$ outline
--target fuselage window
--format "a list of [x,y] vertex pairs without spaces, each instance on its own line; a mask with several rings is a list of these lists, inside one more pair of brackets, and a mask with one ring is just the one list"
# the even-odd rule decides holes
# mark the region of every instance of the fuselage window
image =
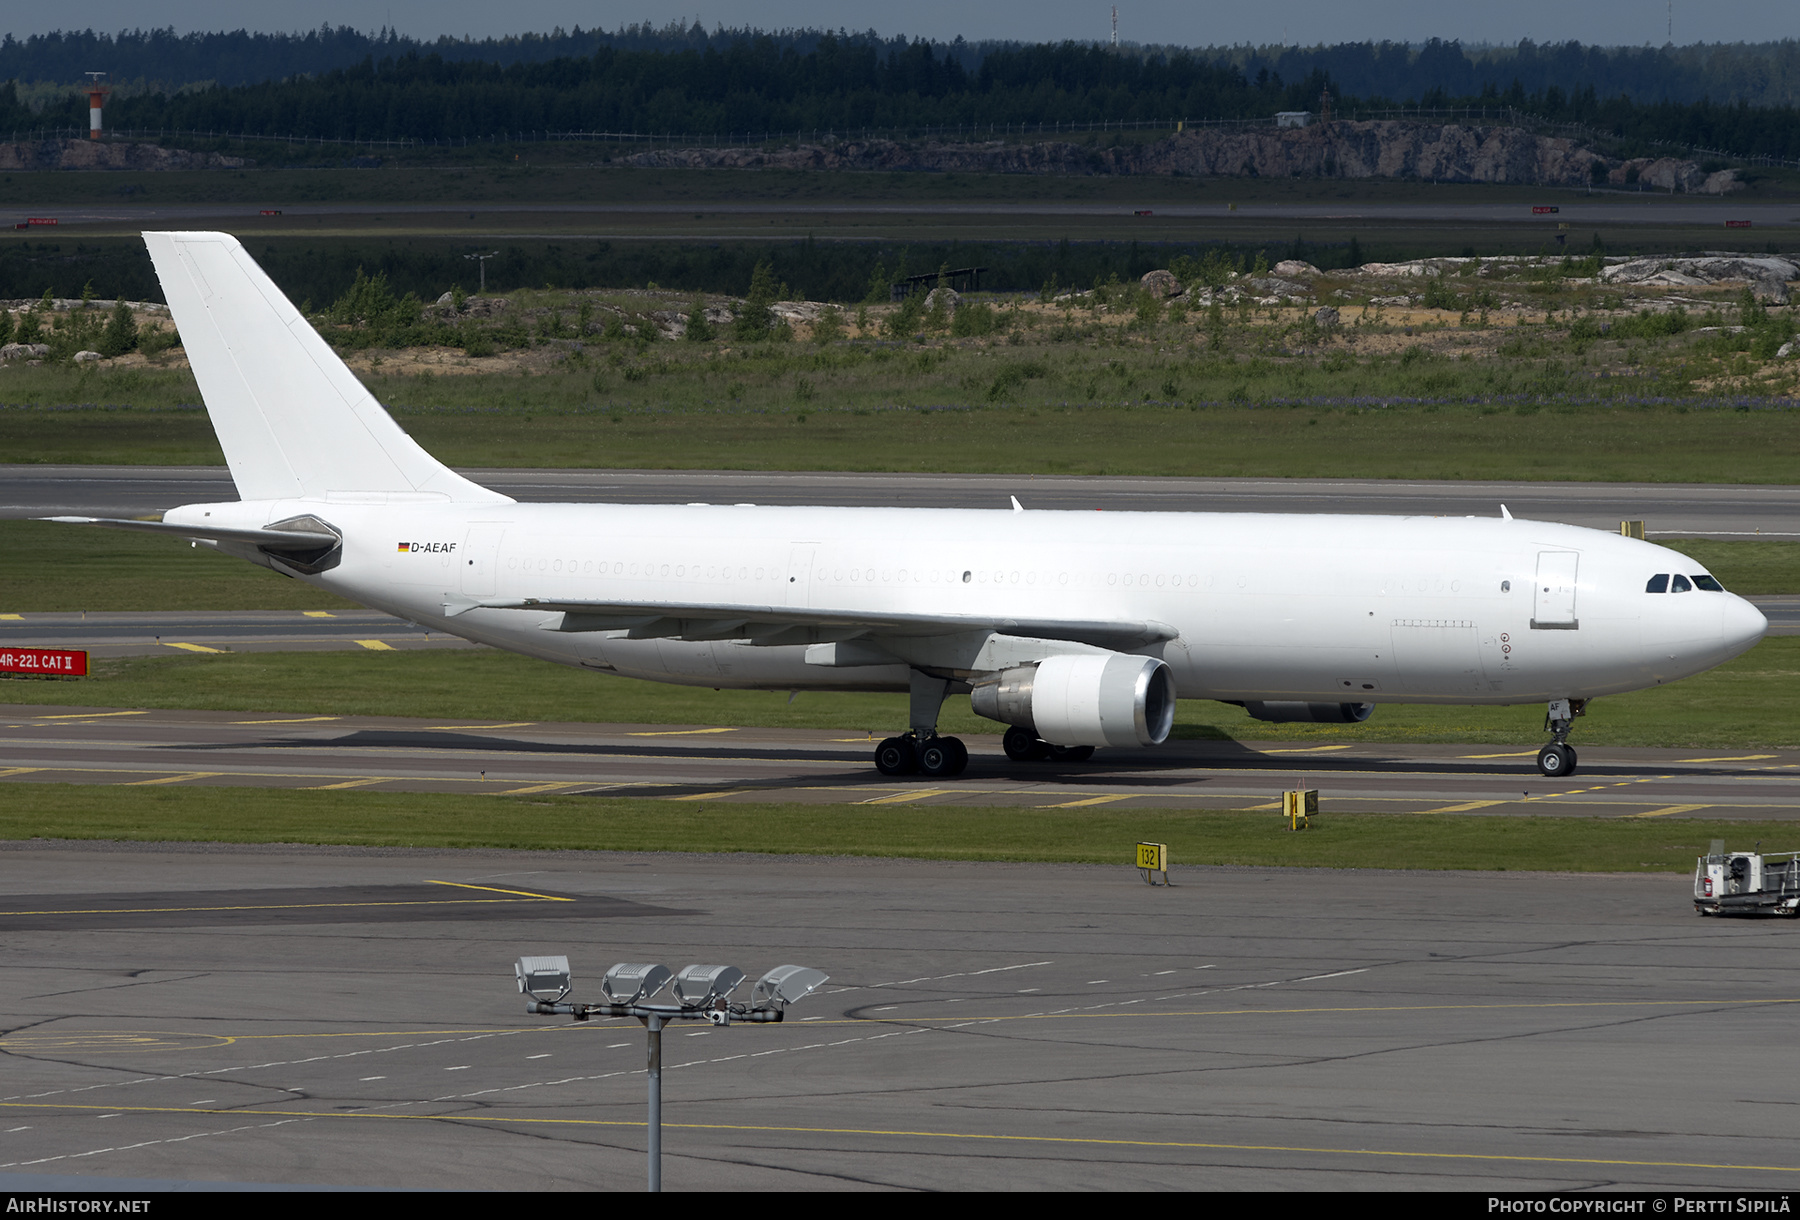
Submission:
[[1679,574],[1675,574],[1673,579],[1671,592],[1676,593],[1691,591],[1693,587],[1688,578]]
[[1705,574],[1695,574],[1691,577],[1696,588],[1707,591],[1724,592],[1723,587],[1713,576]]
[[1646,593],[1667,593],[1669,583],[1669,574],[1658,574],[1651,577],[1648,582],[1646,588]]

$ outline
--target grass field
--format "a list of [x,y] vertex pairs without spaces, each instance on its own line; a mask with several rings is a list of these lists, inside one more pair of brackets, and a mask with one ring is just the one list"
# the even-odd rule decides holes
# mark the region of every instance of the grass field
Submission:
[[[826,856],[884,856],[950,860],[1118,864],[1123,884],[1133,884],[1131,845],[1140,840],[1167,843],[1174,864],[1293,867],[1528,870],[1587,872],[1688,872],[1715,837],[1737,847],[1768,838],[1785,824],[1623,819],[1496,818],[1365,814],[1320,817],[1309,831],[1291,832],[1276,815],[1143,809],[1128,811],[764,804],[679,804],[667,801],[568,797],[520,798],[216,788],[149,789],[8,783],[0,810],[0,839],[28,838],[336,844],[384,847],[787,853]],[[1669,902],[1680,905],[1687,895],[1673,886]]]
[[[1528,409],[1471,404],[1209,406],[1196,409],[1159,404],[930,405],[838,409],[816,388],[809,400],[771,409],[665,410],[623,398],[615,407],[578,411],[534,407],[526,397],[544,387],[513,377],[492,408],[396,408],[399,421],[434,455],[454,466],[971,472],[980,473],[1660,482],[1791,483],[1800,478],[1800,431],[1784,411],[1690,410],[1678,405],[1534,405]],[[63,464],[220,465],[223,459],[204,414],[196,411],[65,411],[0,409],[0,446],[13,460]],[[392,401],[430,390],[395,386]],[[1654,531],[1654,505],[1643,512]]]
[[[906,724],[906,695],[805,692],[790,701],[787,693],[671,686],[595,674],[493,651],[189,654],[96,661],[90,679],[0,680],[0,704],[224,710],[289,714],[378,715],[466,720],[539,721],[817,728],[887,735]],[[1791,693],[1800,681],[1800,637],[1776,637],[1720,668],[1673,685],[1597,700],[1575,730],[1578,745],[1661,746],[1692,748],[1800,748],[1800,712]],[[1381,705],[1370,720],[1359,725],[1264,724],[1232,706],[1202,699],[1179,703],[1174,735],[1181,739],[1295,740],[1312,742],[1475,743],[1534,746],[1542,741],[1543,706],[1491,707]],[[947,700],[940,725],[948,733],[998,733],[999,725],[974,715],[965,698]]]

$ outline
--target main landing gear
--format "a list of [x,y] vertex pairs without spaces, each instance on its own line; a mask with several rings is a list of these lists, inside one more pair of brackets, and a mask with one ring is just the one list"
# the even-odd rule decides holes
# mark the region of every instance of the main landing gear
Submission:
[[914,670],[911,674],[910,728],[907,733],[883,740],[875,751],[875,764],[882,775],[897,776],[917,773],[936,778],[947,778],[961,774],[967,765],[969,756],[965,745],[957,738],[937,735],[936,727],[939,711],[949,685],[948,681]]
[[877,768],[883,775],[896,776],[918,773],[937,778],[947,778],[960,774],[966,768],[969,756],[965,746],[958,738],[934,734],[923,738],[912,732],[883,740],[877,748],[875,758]]
[[1574,774],[1578,761],[1577,753],[1567,742],[1574,718],[1585,714],[1587,699],[1562,699],[1549,701],[1546,719],[1546,729],[1552,733],[1552,741],[1540,750],[1537,757],[1538,770],[1547,777],[1556,778]]
[[1061,747],[1044,741],[1023,727],[1013,726],[1006,731],[1003,738],[1003,747],[1008,757],[1016,762],[1035,761],[1078,762],[1091,758],[1094,752],[1094,746]]

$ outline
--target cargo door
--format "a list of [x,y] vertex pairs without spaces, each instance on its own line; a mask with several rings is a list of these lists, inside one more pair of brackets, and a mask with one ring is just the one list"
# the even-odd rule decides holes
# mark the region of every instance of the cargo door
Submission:
[[792,543],[786,576],[784,604],[793,607],[807,607],[810,603],[810,588],[814,555],[817,543]]
[[477,524],[470,527],[464,542],[461,582],[463,594],[472,597],[489,597],[497,592],[497,574],[500,543],[507,528],[507,524]]
[[1480,691],[1483,674],[1476,623],[1469,620],[1430,619],[1394,619],[1391,630],[1391,646],[1399,683],[1399,692],[1408,695],[1471,695]]
[[1578,630],[1577,603],[1577,576],[1579,553],[1571,551],[1546,551],[1539,553],[1536,584],[1534,588],[1534,612],[1530,627],[1535,630]]

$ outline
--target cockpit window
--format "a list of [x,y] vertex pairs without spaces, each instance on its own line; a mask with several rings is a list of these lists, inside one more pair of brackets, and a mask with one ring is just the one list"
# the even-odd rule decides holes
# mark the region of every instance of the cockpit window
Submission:
[[1687,577],[1679,574],[1674,575],[1671,592],[1679,593],[1691,591],[1692,585]]
[[1646,593],[1667,593],[1670,578],[1670,574],[1656,574],[1650,578],[1646,586]]
[[1707,591],[1724,592],[1722,585],[1713,576],[1706,574],[1696,574],[1691,577],[1696,588]]

